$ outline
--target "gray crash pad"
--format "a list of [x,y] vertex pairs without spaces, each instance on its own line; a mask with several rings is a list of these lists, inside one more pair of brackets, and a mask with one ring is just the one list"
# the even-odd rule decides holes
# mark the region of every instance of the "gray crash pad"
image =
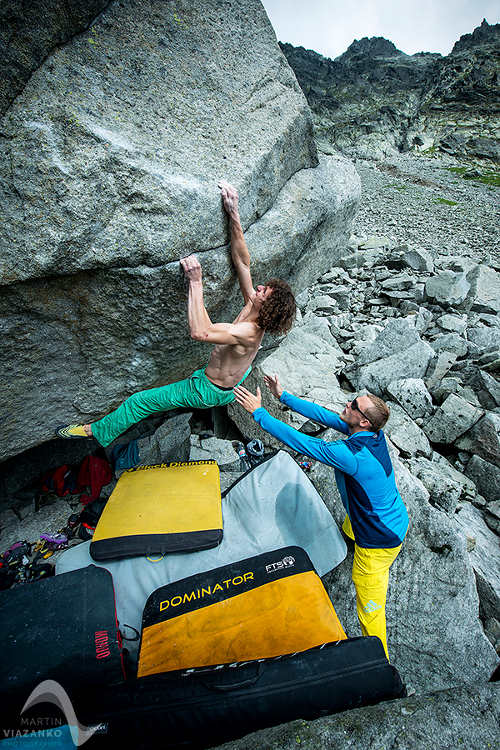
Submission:
[[[318,574],[322,576],[338,565],[346,556],[346,546],[338,527],[312,483],[288,453],[281,451],[246,474],[224,493],[222,502],[224,529],[223,540],[217,548],[191,553],[172,553],[164,556],[136,557],[103,564],[95,562],[90,556],[88,542],[69,549],[57,560],[56,575],[93,564],[103,566],[112,574],[115,590],[117,615],[121,629],[127,639],[132,632],[123,626],[128,625],[140,631],[143,611],[147,599],[152,592],[168,583],[258,554],[287,546],[296,545],[306,550]],[[138,642],[131,641],[126,644],[132,654],[137,648]]]

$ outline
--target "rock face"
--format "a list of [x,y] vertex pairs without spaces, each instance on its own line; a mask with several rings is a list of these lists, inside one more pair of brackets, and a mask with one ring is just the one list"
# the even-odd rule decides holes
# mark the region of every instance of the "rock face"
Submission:
[[[3,258],[2,280],[12,281],[99,268],[166,264],[193,249],[202,251],[226,244],[221,206],[216,183],[224,166],[249,200],[242,202],[242,222],[246,228],[271,207],[284,184],[298,170],[318,164],[304,100],[279,50],[274,48],[272,29],[260,5],[254,1],[224,19],[227,8],[216,2],[187,3],[177,11],[156,0],[111,5],[93,24],[91,29],[52,54],[31,79],[2,122],[6,146],[5,158],[13,165],[7,204],[6,254]],[[217,55],[224,55],[231,66],[231,77]],[[20,209],[22,198],[28,213],[24,217]],[[241,148],[242,133],[246,133],[246,149]],[[124,39],[135,42],[125,48]],[[45,220],[35,220],[41,211]],[[24,163],[30,156],[38,161]]]
[[366,747],[397,748],[403,750],[427,749],[446,750],[459,747],[480,748],[495,748],[498,737],[498,724],[500,717],[500,690],[497,684],[477,684],[428,694],[349,711],[311,721],[299,720],[269,729],[258,731],[241,739],[218,746],[220,750],[261,750],[267,748],[274,750],[327,750],[334,748],[349,750]]
[[315,114],[315,123],[319,135],[346,153],[368,158],[379,158],[398,151],[439,149],[443,153],[491,162],[499,161],[500,155],[493,117],[499,113],[497,72],[500,53],[500,24],[490,25],[485,21],[471,34],[463,35],[448,56],[422,52],[410,56],[396,49],[393,43],[380,37],[355,40],[344,53],[332,61],[304,48],[282,43],[282,48],[300,83]]
[[[325,270],[344,248],[359,193],[359,180],[351,164],[337,155],[318,162],[307,103],[275,40],[274,33],[259,1],[249,0],[239,4],[209,0],[172,5],[158,0],[112,3],[84,31],[50,53],[9,106],[2,121],[0,176],[4,220],[0,233],[0,264],[3,366],[9,386],[3,404],[2,459],[50,438],[54,424],[95,419],[136,390],[183,377],[207,357],[207,350],[189,341],[186,320],[186,296],[178,259],[196,250],[204,268],[206,306],[214,319],[227,320],[237,312],[240,299],[230,262],[226,221],[216,184],[223,176],[239,187],[241,216],[252,257],[255,281],[277,274],[288,278],[297,293]],[[32,54],[31,71],[51,49],[48,41],[42,53]],[[51,37],[60,44],[66,37],[54,32]]]
[[109,0],[71,0],[62,7],[58,0],[31,0],[27,3],[16,0],[4,0],[0,7],[0,46],[2,62],[2,76],[0,80],[0,114],[3,114],[15,98],[22,90],[31,75],[53,50],[87,28],[94,18],[109,4]]

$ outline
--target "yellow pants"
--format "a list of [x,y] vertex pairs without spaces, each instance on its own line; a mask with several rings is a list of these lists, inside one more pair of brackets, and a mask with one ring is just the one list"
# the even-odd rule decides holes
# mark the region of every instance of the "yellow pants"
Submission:
[[[383,645],[387,657],[389,659],[386,636],[386,619],[385,610],[390,567],[400,552],[402,545],[394,548],[363,548],[355,544],[354,558],[352,572],[352,579],[356,589],[357,601],[357,614],[363,635],[379,637]],[[345,534],[350,538],[355,541],[350,519],[346,515],[342,528]]]

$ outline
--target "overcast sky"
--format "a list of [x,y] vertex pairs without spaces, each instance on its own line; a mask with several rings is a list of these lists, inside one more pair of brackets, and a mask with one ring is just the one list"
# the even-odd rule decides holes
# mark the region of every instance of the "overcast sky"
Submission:
[[500,3],[496,0],[358,0],[354,2],[343,0],[262,0],[277,36],[278,40],[311,49],[327,57],[334,58],[343,53],[354,39],[365,37],[382,36],[392,41],[398,49],[410,54],[420,51],[439,52],[447,55],[461,35],[472,31],[485,17],[489,24],[499,23],[500,19]]

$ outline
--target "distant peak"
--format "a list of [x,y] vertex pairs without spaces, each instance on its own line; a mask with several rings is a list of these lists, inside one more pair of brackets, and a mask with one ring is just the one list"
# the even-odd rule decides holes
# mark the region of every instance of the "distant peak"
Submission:
[[457,53],[472,47],[487,43],[494,43],[500,41],[500,24],[490,25],[484,18],[480,26],[476,27],[472,33],[462,35],[453,48],[451,54]]
[[343,55],[340,57],[350,57],[361,54],[370,57],[376,57],[380,56],[387,57],[402,54],[392,42],[382,37],[365,37],[359,40],[354,40]]

